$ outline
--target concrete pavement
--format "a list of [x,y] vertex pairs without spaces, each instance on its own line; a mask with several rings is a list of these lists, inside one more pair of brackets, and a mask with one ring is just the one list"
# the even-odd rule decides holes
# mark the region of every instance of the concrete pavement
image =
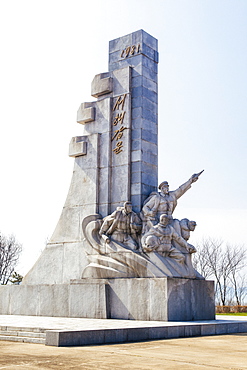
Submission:
[[247,369],[247,333],[235,334],[212,336],[161,340],[145,342],[77,347],[52,347],[36,344],[0,341],[0,369],[9,370],[20,370],[69,369],[106,369],[167,369],[171,370],[176,369],[188,370],[207,369],[213,370],[226,369]]

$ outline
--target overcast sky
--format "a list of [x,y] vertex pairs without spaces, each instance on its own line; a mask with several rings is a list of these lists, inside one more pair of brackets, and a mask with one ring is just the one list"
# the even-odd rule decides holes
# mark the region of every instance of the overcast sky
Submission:
[[169,180],[171,190],[185,182],[194,172],[205,171],[189,192],[180,199],[174,217],[195,219],[198,225],[191,239],[194,245],[206,236],[221,238],[232,244],[246,244],[247,205],[246,182],[247,134],[247,53],[246,49],[247,31],[247,0],[126,0],[122,1],[46,0],[0,1],[1,58],[0,62],[1,126],[0,141],[1,178],[0,187],[0,231],[5,234],[14,233],[25,249],[17,272],[25,274],[34,263],[54,230],[64,203],[72,175],[73,159],[68,157],[68,148],[71,137],[81,135],[81,127],[76,121],[76,112],[82,102],[94,100],[90,95],[91,83],[94,75],[108,70],[108,41],[143,28],[159,40],[159,180]]

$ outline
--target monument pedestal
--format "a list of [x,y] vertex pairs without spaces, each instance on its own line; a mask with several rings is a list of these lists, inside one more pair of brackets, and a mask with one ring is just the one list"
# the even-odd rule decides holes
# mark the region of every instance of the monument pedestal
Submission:
[[214,282],[204,280],[166,277],[164,278],[130,278],[108,279],[88,279],[72,280],[70,284],[5,286],[0,288],[0,306],[1,314],[68,317],[76,317],[106,319],[123,319],[147,321],[180,321],[211,320],[215,319],[214,290]]

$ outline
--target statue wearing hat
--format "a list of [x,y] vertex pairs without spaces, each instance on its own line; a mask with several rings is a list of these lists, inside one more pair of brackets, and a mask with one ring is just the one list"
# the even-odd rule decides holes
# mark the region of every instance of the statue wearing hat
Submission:
[[163,181],[159,186],[160,192],[151,193],[144,203],[142,210],[143,229],[143,233],[147,232],[152,226],[157,224],[161,215],[165,214],[169,217],[172,223],[173,218],[172,215],[177,205],[177,201],[185,192],[191,188],[192,183],[196,182],[203,171],[197,174],[193,174],[188,181],[183,184],[177,189],[173,191],[169,191],[169,185],[167,181]]

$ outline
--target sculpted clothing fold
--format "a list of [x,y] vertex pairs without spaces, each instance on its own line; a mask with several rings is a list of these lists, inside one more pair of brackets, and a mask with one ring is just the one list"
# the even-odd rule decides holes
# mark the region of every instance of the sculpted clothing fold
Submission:
[[169,191],[169,193],[168,194],[164,194],[160,193],[161,192],[151,194],[144,204],[142,211],[144,216],[149,217],[156,217],[156,219],[159,219],[160,215],[163,214],[172,215],[173,212],[177,205],[177,199],[179,199],[185,192],[191,188],[192,180],[192,178],[191,178],[177,189],[178,190],[173,191]]
[[126,213],[123,207],[120,207],[110,215],[106,217],[100,230],[100,234],[111,235],[113,239],[124,244],[132,249],[138,249],[137,239],[137,235],[141,230],[141,221],[135,212]]
[[183,184],[177,189],[175,191],[171,191],[167,194],[163,194],[162,192],[152,193],[151,194],[144,203],[142,210],[143,226],[143,233],[149,230],[151,227],[159,222],[159,219],[162,214],[166,214],[172,218],[172,215],[177,205],[177,201],[185,192],[191,188],[192,180],[191,177],[188,181]]
[[151,228],[142,238],[142,246],[144,251],[147,252],[156,251],[165,257],[168,256],[175,259],[179,262],[184,262],[185,258],[183,254],[176,248],[172,244],[173,239],[182,247],[187,251],[188,249],[188,245],[186,241],[175,231],[173,227],[169,225],[165,226],[160,223]]

